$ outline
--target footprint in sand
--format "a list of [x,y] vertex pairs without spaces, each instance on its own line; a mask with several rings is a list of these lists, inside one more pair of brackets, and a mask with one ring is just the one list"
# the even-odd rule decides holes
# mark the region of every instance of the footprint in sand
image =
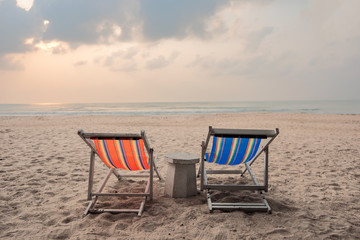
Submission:
[[147,232],[151,232],[155,230],[157,228],[163,224],[161,223],[150,222],[146,222],[142,223],[139,227],[139,231],[140,229],[145,231]]
[[69,173],[65,172],[59,172],[61,173],[57,173],[56,176],[65,176]]
[[53,192],[45,192],[45,194],[51,197],[53,197],[57,195]]
[[47,237],[49,238],[47,239],[68,239],[70,236],[71,232],[69,228],[59,228],[61,229],[56,229],[50,232]]
[[127,229],[129,226],[129,224],[122,223],[118,223],[116,226],[116,229],[123,230]]
[[61,221],[62,223],[67,224],[68,224],[75,220],[76,218],[72,216],[69,216],[67,217]]
[[269,232],[267,232],[267,235],[271,235],[271,237],[275,237],[280,239],[284,237],[286,237],[290,235],[290,232],[288,230],[284,229],[276,229],[274,230],[273,230]]

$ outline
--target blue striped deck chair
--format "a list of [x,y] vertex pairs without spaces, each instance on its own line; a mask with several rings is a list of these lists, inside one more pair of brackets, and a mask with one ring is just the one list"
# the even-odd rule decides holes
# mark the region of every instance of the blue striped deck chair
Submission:
[[[202,143],[202,150],[200,166],[198,175],[201,175],[201,191],[206,190],[206,195],[210,212],[216,209],[228,210],[231,209],[238,209],[248,211],[266,211],[271,214],[271,209],[267,201],[264,196],[263,191],[268,192],[268,168],[269,146],[279,133],[279,129],[271,130],[232,129],[227,129],[213,128],[210,126],[207,138]],[[239,202],[235,203],[213,202],[211,198],[212,191],[240,191],[243,190],[258,191],[262,202]],[[253,184],[209,184],[207,174],[238,174],[242,176],[248,171],[252,180]],[[263,152],[264,158],[264,179],[262,184],[257,180],[251,166]],[[245,165],[243,170],[237,169],[223,169],[241,164]],[[218,164],[210,170],[206,170],[206,164]],[[207,148],[211,139],[213,143],[210,153],[207,153]],[[223,165],[222,169],[216,168],[217,165]]]
[[[103,212],[118,213],[129,213],[133,212],[141,216],[144,210],[146,201],[147,199],[152,200],[153,196],[153,172],[155,171],[161,181],[161,177],[156,168],[153,150],[149,145],[147,138],[144,131],[139,134],[127,134],[105,133],[86,133],[79,129],[78,134],[91,149],[90,160],[89,180],[88,185],[88,200],[91,200],[83,215],[84,217],[89,213],[99,213]],[[114,174],[120,182],[124,176],[132,178],[137,177],[144,177],[148,178],[144,193],[125,192],[127,193],[116,191],[117,192],[108,193],[102,192],[105,186],[112,174]],[[103,209],[95,208],[95,205],[99,197],[143,197],[139,209]],[[94,178],[95,156],[98,156],[109,169],[107,174],[96,191],[93,190]],[[125,174],[121,174],[117,171],[121,171]],[[146,172],[145,174],[138,172]]]

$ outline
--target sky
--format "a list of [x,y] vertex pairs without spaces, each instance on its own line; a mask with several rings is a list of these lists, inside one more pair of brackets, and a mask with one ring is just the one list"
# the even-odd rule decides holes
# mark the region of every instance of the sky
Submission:
[[360,13],[360,1],[355,0],[210,0],[40,0],[0,0],[0,104],[55,103],[147,102],[235,101],[312,100],[345,100],[360,99]]

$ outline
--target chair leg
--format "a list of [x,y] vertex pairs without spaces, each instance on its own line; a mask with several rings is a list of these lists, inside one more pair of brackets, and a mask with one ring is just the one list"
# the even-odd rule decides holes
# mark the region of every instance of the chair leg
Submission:
[[155,166],[155,161],[154,163],[154,169],[159,179],[159,180],[163,180],[163,179],[158,171],[156,164]]
[[[141,217],[145,207],[146,199],[147,201],[147,196],[145,196],[142,201],[139,209],[138,216]],[[150,176],[144,193],[150,193],[150,188],[152,188],[151,179],[152,176]],[[152,194],[150,194],[150,200],[152,200]]]
[[83,217],[84,217],[88,214],[90,210],[95,204],[98,198],[98,196],[95,196],[91,202],[90,202],[83,215]]
[[138,216],[141,217],[145,207],[145,202],[146,204],[147,197],[144,197],[142,201],[139,209]]
[[[97,193],[101,193],[107,182],[112,173],[113,173],[114,169],[110,168],[107,175],[106,176],[103,181],[99,188],[98,187]],[[93,199],[89,204],[84,213],[83,216],[84,217],[88,214],[90,210],[95,204],[98,198],[98,196],[94,196],[96,197],[93,197]],[[91,192],[89,192],[89,195],[91,195]]]
[[197,179],[200,175],[202,164],[201,160],[200,163],[200,164],[197,175],[196,174]]
[[263,191],[258,191],[259,194],[264,204],[267,208],[267,213],[271,214],[272,212],[272,210],[265,197],[263,193],[261,192]]
[[158,171],[158,169],[155,162],[156,162],[157,156],[155,156],[153,161],[154,167],[154,169],[159,179],[159,180],[163,180],[163,179]]
[[206,193],[207,200],[209,209],[209,212],[212,213],[213,212],[213,208],[212,204],[211,197],[209,190],[207,190]]
[[91,200],[92,196],[93,183],[94,171],[94,165],[95,153],[92,149],[90,156],[90,165],[89,174],[88,191],[88,198],[86,199]]

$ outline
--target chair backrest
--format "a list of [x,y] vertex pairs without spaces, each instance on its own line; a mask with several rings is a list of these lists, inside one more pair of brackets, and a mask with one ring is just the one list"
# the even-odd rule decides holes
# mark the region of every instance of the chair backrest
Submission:
[[150,148],[145,135],[145,132],[141,132],[141,135],[137,134],[119,134],[89,133],[85,133],[81,130],[79,130],[78,134],[100,158],[104,163],[106,165],[111,168],[117,168],[131,171],[146,170],[150,169],[149,155],[152,150]]
[[206,161],[216,163],[222,165],[237,165],[241,163],[245,163],[252,160],[256,154],[259,148],[261,142],[261,138],[239,138],[221,137],[213,136],[213,144],[210,156],[210,158]]
[[274,130],[261,130],[239,129],[218,129],[210,127],[208,137],[206,143],[206,148],[212,136],[213,142],[212,149],[209,157],[207,153],[205,157],[207,162],[212,163],[216,163],[222,165],[237,165],[243,163],[250,162],[257,158],[257,157],[270,143],[278,134],[278,129]]
[[111,168],[118,168],[131,171],[144,170],[149,169],[148,158],[145,153],[145,149],[143,139],[106,139],[92,138],[98,154],[101,159],[105,164]]

